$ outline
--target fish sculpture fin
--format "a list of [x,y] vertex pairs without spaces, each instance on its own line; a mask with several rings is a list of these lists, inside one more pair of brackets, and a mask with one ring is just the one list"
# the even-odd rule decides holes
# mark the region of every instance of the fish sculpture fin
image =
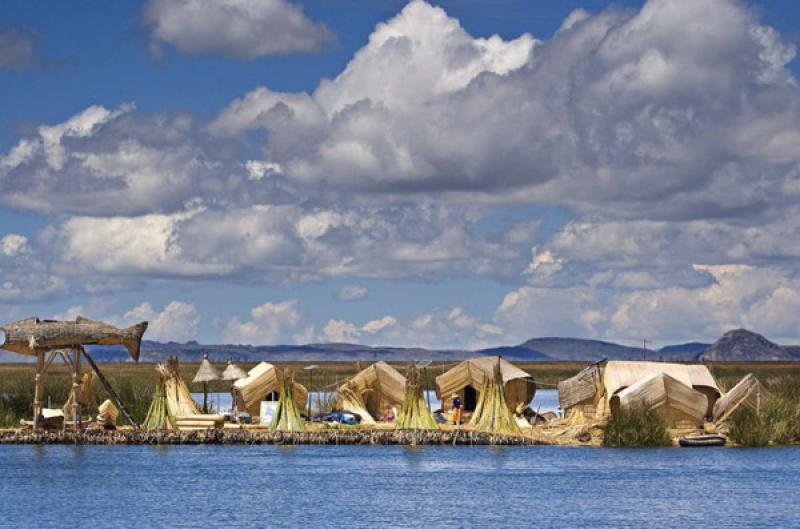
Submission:
[[123,344],[135,362],[138,362],[140,354],[140,350],[142,337],[148,326],[148,322],[145,321],[132,326],[124,330],[130,336],[124,340]]

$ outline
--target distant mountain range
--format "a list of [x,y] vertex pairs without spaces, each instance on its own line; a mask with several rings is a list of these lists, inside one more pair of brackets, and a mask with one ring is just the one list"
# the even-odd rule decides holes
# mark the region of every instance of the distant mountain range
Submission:
[[[293,361],[311,362],[334,361],[406,361],[415,360],[458,361],[478,355],[501,355],[509,360],[524,361],[596,361],[604,358],[620,360],[642,360],[685,361],[698,360],[733,361],[800,360],[800,346],[780,346],[758,334],[744,329],[737,329],[728,332],[713,344],[692,342],[667,346],[657,350],[631,347],[609,342],[585,339],[549,337],[531,339],[519,345],[490,348],[474,351],[453,349],[435,350],[420,348],[380,347],[343,343],[259,346],[223,344],[219,345],[200,344],[194,341],[185,343],[142,341],[141,360],[145,362],[163,361],[174,355],[186,362],[198,361],[206,351],[214,361],[223,361],[229,358],[246,362],[268,360],[280,362]],[[127,351],[119,347],[93,346],[88,349],[98,362],[122,362],[130,360]],[[33,361],[32,357],[27,357],[0,350],[0,362]]]

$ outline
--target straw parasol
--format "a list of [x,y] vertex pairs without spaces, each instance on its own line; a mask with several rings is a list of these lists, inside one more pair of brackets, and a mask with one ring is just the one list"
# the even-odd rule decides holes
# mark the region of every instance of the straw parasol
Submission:
[[233,383],[235,381],[246,377],[247,373],[240,367],[234,363],[232,359],[229,359],[226,367],[222,374],[222,380],[228,380],[232,381],[231,388],[231,395],[232,399],[231,410],[235,409],[235,397]]
[[207,399],[208,389],[208,381],[220,380],[220,375],[210,362],[208,358],[208,353],[204,353],[202,362],[193,380],[193,383],[202,382],[203,384],[204,397],[203,404],[203,413],[208,413]]

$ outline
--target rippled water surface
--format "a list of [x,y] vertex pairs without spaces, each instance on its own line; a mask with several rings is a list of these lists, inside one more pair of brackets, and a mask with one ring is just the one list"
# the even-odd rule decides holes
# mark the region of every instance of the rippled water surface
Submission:
[[154,447],[142,446],[0,446],[0,527],[103,527],[107,528],[210,527],[364,527],[633,527],[798,527],[800,523],[800,448],[622,450],[552,447],[343,447],[197,446]]

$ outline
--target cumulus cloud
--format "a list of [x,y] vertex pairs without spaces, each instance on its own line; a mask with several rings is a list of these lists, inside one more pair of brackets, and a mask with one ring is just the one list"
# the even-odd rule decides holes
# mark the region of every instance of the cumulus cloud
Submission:
[[[154,214],[135,217],[73,217],[46,231],[44,238],[57,252],[66,266],[109,275],[184,276],[240,276],[258,269],[265,277],[293,281],[300,281],[331,277],[368,277],[439,276],[456,273],[489,273],[508,276],[524,266],[524,246],[473,233],[474,219],[468,208],[450,208],[420,203],[382,207],[361,206],[324,208],[289,205],[260,205],[237,209],[202,208],[168,215]],[[345,295],[362,293],[348,290]]]
[[196,308],[193,304],[175,300],[165,305],[161,311],[154,309],[150,303],[145,302],[133,308],[124,314],[122,321],[127,325],[132,325],[141,321],[148,321],[149,323],[146,335],[147,339],[162,341],[177,341],[181,342],[195,339],[200,318]]
[[37,57],[36,45],[37,45],[37,35],[31,31],[21,28],[12,26],[10,27],[0,28],[0,69],[5,68],[18,69],[27,67],[31,65],[36,61]]
[[307,329],[301,329],[298,334],[298,327],[301,321],[301,317],[297,307],[297,300],[291,299],[275,303],[267,302],[250,310],[250,320],[242,322],[238,317],[233,317],[226,322],[222,332],[224,341],[228,343],[262,345],[285,343],[307,342],[310,333]]
[[319,340],[334,342],[347,342],[371,345],[386,345],[443,349],[483,348],[501,344],[505,338],[503,328],[495,323],[482,320],[464,311],[461,307],[456,306],[446,309],[440,309],[424,312],[415,317],[402,321],[389,315],[359,325],[340,319],[331,319],[323,329]]
[[521,339],[544,334],[631,340],[646,338],[663,342],[690,339],[713,340],[732,328],[745,327],[775,337],[797,337],[792,316],[800,298],[800,281],[796,276],[778,268],[741,265],[693,265],[694,270],[707,276],[709,280],[706,284],[689,287],[671,286],[621,290],[602,285],[561,288],[523,287],[509,293],[495,312],[495,320],[509,330],[510,335]]
[[339,291],[337,295],[337,299],[344,301],[355,301],[363,299],[367,296],[369,290],[365,287],[356,285],[344,285]]
[[[787,332],[777,315],[792,308],[800,236],[800,88],[786,65],[795,58],[794,46],[758,20],[756,12],[737,0],[648,0],[640,10],[575,11],[549,41],[528,36],[475,38],[442,9],[417,0],[375,29],[341,73],[308,93],[287,93],[260,86],[227,105],[209,121],[183,112],[142,115],[131,106],[87,108],[61,123],[43,125],[0,156],[0,201],[7,207],[63,215],[39,237],[43,247],[53,250],[59,271],[80,271],[91,284],[112,284],[120,278],[181,277],[243,277],[285,282],[340,277],[355,284],[363,277],[499,277],[517,282],[490,322],[471,320],[441,308],[421,318],[415,339],[440,344],[491,342],[500,328],[524,339],[533,334],[627,335],[665,332],[637,315],[675,300],[730,283],[719,267],[748,266],[739,276],[767,284],[754,299],[740,294],[742,319],[720,316],[684,324],[674,315],[675,334],[706,333],[735,321]],[[159,21],[152,19],[153,38],[189,52],[211,51],[245,57],[260,11],[235,38],[221,34],[200,44],[158,35]],[[263,335],[255,320],[231,323],[231,335],[254,341],[326,335],[289,320]],[[412,336],[413,322],[400,322],[373,333],[333,316],[330,336],[374,340]],[[192,33],[216,16],[239,17],[245,6],[227,1],[206,8],[198,20],[168,31]],[[504,224],[495,218],[516,206],[558,210]],[[145,10],[156,13],[196,9],[200,2],[153,2]],[[40,262],[36,278],[57,278],[40,292],[58,292],[57,274]]]
[[154,52],[160,53],[160,45],[164,43],[172,45],[181,52],[190,54],[213,53],[240,59],[254,59],[266,55],[316,51],[333,38],[331,31],[321,23],[316,23],[305,16],[301,7],[295,3],[283,0],[149,0],[143,11],[143,17],[151,32],[151,41]]
[[398,324],[398,320],[392,316],[387,315],[379,319],[369,321],[359,327],[344,320],[332,319],[323,327],[320,339],[329,342],[337,342],[341,343],[350,342],[362,342],[365,338],[382,332],[392,328]]

